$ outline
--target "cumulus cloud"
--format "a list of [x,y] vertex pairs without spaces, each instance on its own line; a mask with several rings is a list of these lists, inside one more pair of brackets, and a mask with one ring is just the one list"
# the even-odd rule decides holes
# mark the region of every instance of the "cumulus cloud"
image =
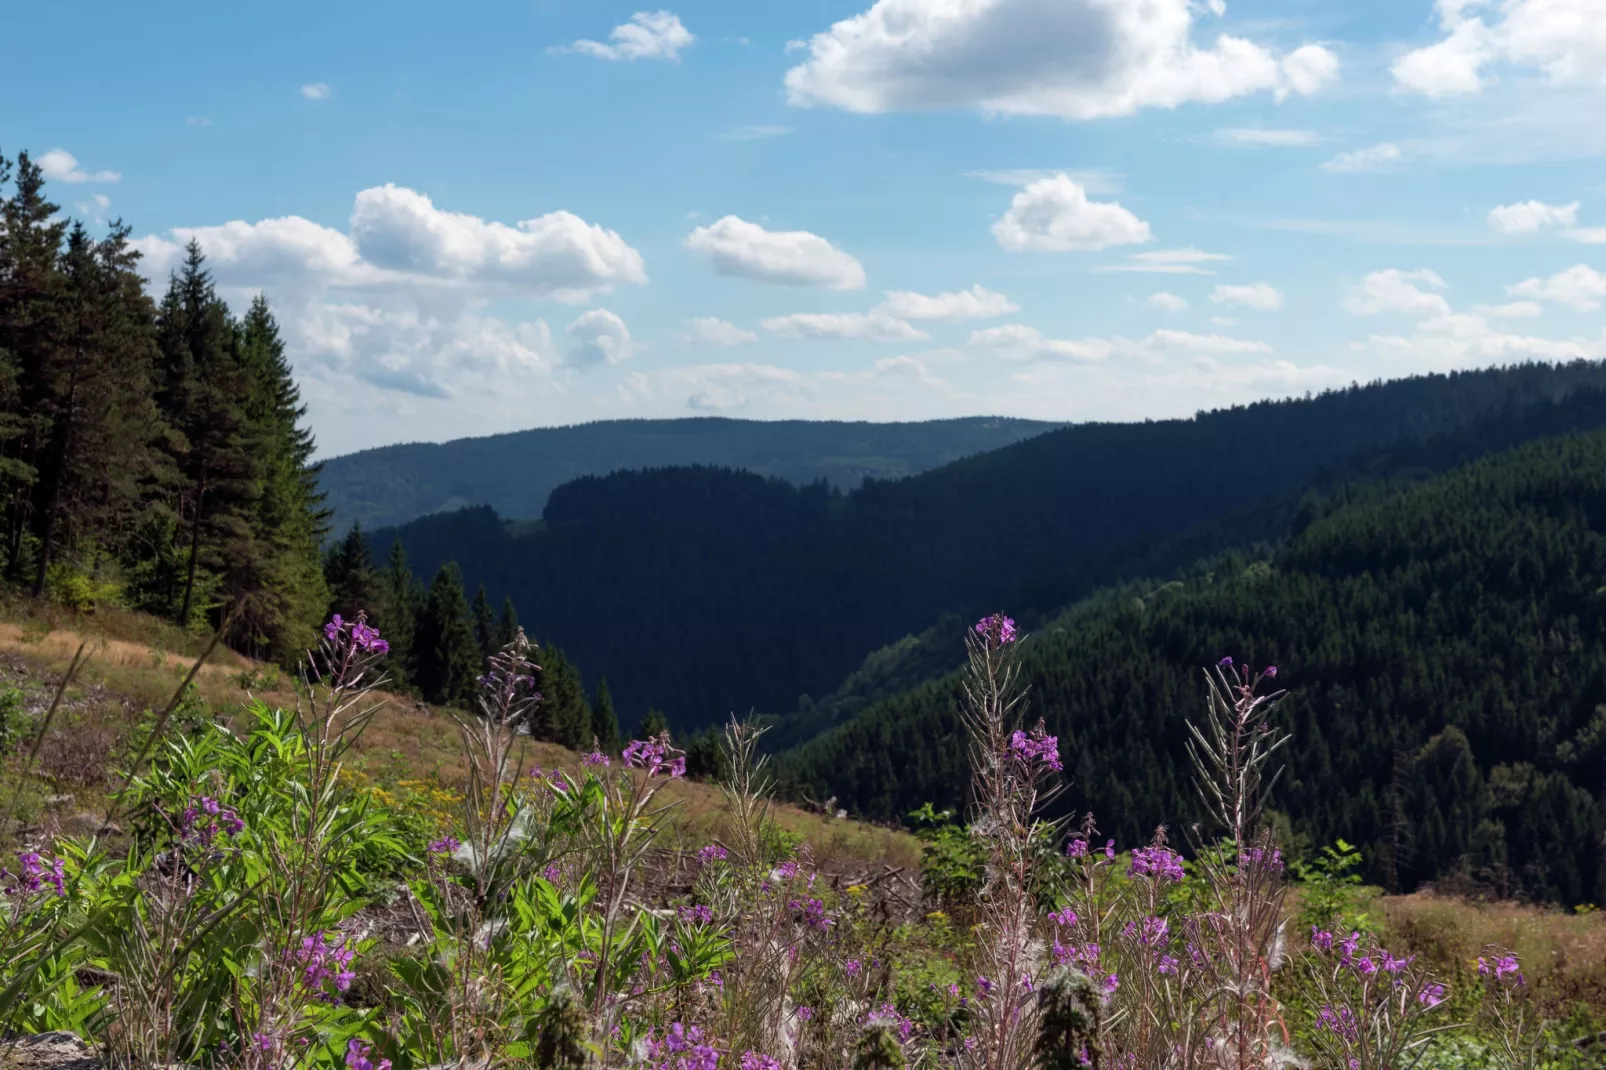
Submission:
[[1543,308],[1539,303],[1532,301],[1519,301],[1496,305],[1474,305],[1474,312],[1485,316],[1497,318],[1539,318],[1543,313]]
[[1324,170],[1336,173],[1366,173],[1380,170],[1403,159],[1403,152],[1396,144],[1386,142],[1358,150],[1339,154],[1321,165]]
[[[1375,315],[1385,313],[1398,313],[1427,316],[1441,316],[1450,314],[1450,304],[1443,295],[1434,291],[1446,289],[1448,284],[1435,272],[1425,269],[1414,271],[1388,269],[1368,274],[1359,287],[1346,298],[1345,308],[1355,315]],[[1419,283],[1432,289],[1423,289]]]
[[1096,169],[1084,169],[1007,168],[1003,169],[983,169],[964,172],[963,176],[1017,188],[1024,188],[1033,184],[1062,174],[1067,175],[1087,193],[1093,195],[1111,195],[1120,193],[1123,187],[1121,175],[1112,172]]
[[774,232],[731,215],[709,226],[696,228],[684,241],[688,248],[707,257],[719,274],[787,285],[816,286],[839,290],[862,289],[866,282],[865,272],[860,262],[824,238],[806,231]]
[[582,314],[571,323],[565,331],[569,339],[565,360],[566,365],[579,368],[587,368],[605,364],[618,364],[630,356],[634,348],[628,327],[620,317],[605,309],[593,309]]
[[109,170],[90,172],[84,170],[74,155],[60,148],[53,148],[41,155],[36,161],[45,179],[72,184],[93,183],[114,183],[121,180],[121,173]]
[[364,260],[379,267],[440,277],[500,283],[533,295],[584,296],[620,282],[646,282],[643,258],[617,234],[562,210],[511,225],[436,208],[429,197],[409,189],[388,184],[359,192],[351,218],[351,235]]
[[811,37],[806,60],[786,73],[788,99],[797,106],[832,106],[860,114],[965,107],[998,114],[1055,116],[1075,120],[1125,115],[1150,107],[1170,108],[1193,102],[1219,102],[1262,91],[1308,94],[1317,91],[1337,77],[1338,59],[1323,47],[1309,44],[1282,58],[1260,44],[1225,33],[1204,47],[1194,41],[1195,6],[1188,0],[877,0],[869,9]]
[[300,96],[307,100],[322,101],[332,98],[333,90],[331,84],[319,82],[303,84],[299,90]]
[[909,323],[878,311],[867,313],[794,314],[768,318],[761,321],[766,330],[782,336],[807,339],[891,342],[924,340],[930,336]]
[[992,227],[992,232],[1000,247],[1012,251],[1096,251],[1117,245],[1140,244],[1153,240],[1149,226],[1117,202],[1097,202],[1089,200],[1085,189],[1065,173],[1032,183],[1014,197],[1008,210]]
[[759,341],[757,334],[716,317],[699,317],[688,320],[686,330],[681,333],[680,340],[685,344],[699,344],[727,348]]
[[655,411],[670,415],[687,411],[723,413],[745,411],[796,418],[884,420],[893,407],[905,418],[921,418],[969,410],[952,406],[953,388],[931,373],[925,361],[909,354],[880,359],[861,370],[808,372],[756,362],[706,364],[665,368],[630,374],[618,392],[628,412]]
[[1545,279],[1531,278],[1507,288],[1512,296],[1561,304],[1579,311],[1594,311],[1599,309],[1606,298],[1606,275],[1582,263]]
[[1272,311],[1282,308],[1284,301],[1284,295],[1268,283],[1261,282],[1247,285],[1217,285],[1210,296],[1211,302],[1261,311]]
[[654,12],[637,12],[625,23],[614,28],[609,35],[612,44],[586,40],[576,41],[571,47],[573,51],[611,61],[634,61],[640,59],[659,59],[678,62],[680,51],[697,40],[676,15],[663,10]]
[[485,314],[483,306],[493,299],[568,299],[605,293],[618,284],[646,282],[641,256],[616,234],[560,211],[512,226],[438,208],[417,192],[387,185],[358,193],[346,232],[296,216],[182,228],[137,239],[142,272],[158,286],[182,260],[185,243],[198,241],[222,293],[239,304],[266,290],[283,325],[290,356],[311,391],[338,407],[349,404],[342,383],[361,382],[413,397],[439,399],[471,393],[496,404],[548,380],[558,365],[622,359],[632,350],[628,332],[611,314],[582,317],[570,330],[568,352],[560,352],[544,320],[509,320]]
[[1581,205],[1578,201],[1567,205],[1551,205],[1533,200],[1493,208],[1487,217],[1491,228],[1497,232],[1510,235],[1536,233],[1547,228],[1575,226]]
[[1235,147],[1304,147],[1318,144],[1323,139],[1314,131],[1300,129],[1224,128],[1215,131],[1214,136],[1219,143]]
[[1550,83],[1606,87],[1606,30],[1598,0],[1439,0],[1436,6],[1443,39],[1403,55],[1391,70],[1400,88],[1436,98],[1479,94],[1488,80],[1488,68],[1504,63],[1517,70],[1542,74]]
[[1227,261],[1232,259],[1230,255],[1210,253],[1190,247],[1170,250],[1158,250],[1128,255],[1126,262],[1100,266],[1097,270],[1101,272],[1130,272],[1134,273],[1208,275],[1214,273],[1201,265],[1208,263]]
[[908,291],[888,291],[878,311],[902,320],[945,321],[992,318],[1019,311],[1019,307],[1006,296],[989,290],[978,284],[970,289],[930,296]]
[[1188,301],[1181,297],[1169,292],[1161,291],[1150,295],[1147,302],[1150,307],[1167,312],[1176,313],[1184,311],[1190,307]]

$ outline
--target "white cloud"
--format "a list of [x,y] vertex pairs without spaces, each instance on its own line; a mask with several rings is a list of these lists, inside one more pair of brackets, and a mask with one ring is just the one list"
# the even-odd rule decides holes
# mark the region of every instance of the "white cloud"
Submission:
[[1480,93],[1488,79],[1487,69],[1502,62],[1521,72],[1542,73],[1552,84],[1606,86],[1606,27],[1598,0],[1439,0],[1437,8],[1444,37],[1434,44],[1405,54],[1392,68],[1400,87],[1436,98]]
[[628,22],[614,28],[609,35],[613,44],[584,40],[576,41],[572,47],[573,51],[612,61],[634,61],[640,59],[660,59],[678,62],[680,51],[693,43],[697,39],[682,23],[679,17],[667,11],[645,12],[634,13]]
[[1499,305],[1474,305],[1474,312],[1484,316],[1498,318],[1537,318],[1543,314],[1543,307],[1535,301],[1518,301]]
[[716,317],[701,317],[688,320],[686,329],[679,338],[685,344],[700,344],[726,348],[759,341],[757,334]]
[[1089,201],[1085,189],[1067,175],[1061,174],[1032,183],[1015,196],[1007,212],[991,228],[998,245],[1007,250],[1095,251],[1117,245],[1140,244],[1153,240],[1149,226],[1118,203]]
[[749,412],[753,415],[784,415],[792,418],[885,420],[890,409],[899,412],[902,418],[922,418],[970,410],[953,406],[954,390],[931,373],[925,361],[909,354],[879,359],[863,370],[806,372],[762,363],[705,364],[658,369],[629,375],[618,392],[626,413],[657,412],[664,414]]
[[1324,170],[1337,173],[1365,173],[1378,170],[1403,158],[1402,150],[1395,144],[1386,142],[1351,152],[1339,154],[1321,165]]
[[1137,341],[1120,337],[1071,340],[1056,340],[1048,338],[1036,328],[1015,324],[973,332],[968,343],[973,348],[991,350],[1008,359],[1021,362],[1058,361],[1096,363],[1117,355],[1153,360],[1166,353],[1193,353],[1223,355],[1271,352],[1267,344],[1219,335],[1205,335],[1166,329],[1157,330]]
[[696,228],[684,241],[687,247],[708,257],[719,274],[787,285],[818,286],[840,290],[862,289],[866,281],[864,269],[857,260],[822,237],[805,231],[774,232],[734,216],[726,216],[709,226]]
[[1171,274],[1209,275],[1214,273],[1199,265],[1232,260],[1230,255],[1209,253],[1191,247],[1171,250],[1157,250],[1129,255],[1125,263],[1100,266],[1097,270],[1104,273],[1119,272]]
[[1369,348],[1383,354],[1409,358],[1416,364],[1441,368],[1484,366],[1503,361],[1530,360],[1568,360],[1606,357],[1606,336],[1598,340],[1581,339],[1557,340],[1513,334],[1491,327],[1484,317],[1476,314],[1449,314],[1422,321],[1412,335],[1372,336],[1366,343]]
[[1183,297],[1164,291],[1151,294],[1147,302],[1150,307],[1167,312],[1176,313],[1184,311],[1190,307],[1188,302]]
[[761,321],[764,328],[773,333],[788,337],[822,340],[841,340],[891,342],[924,340],[930,336],[909,323],[878,311],[867,313],[837,313],[815,314],[802,313],[768,318]]
[[304,99],[316,101],[322,101],[332,98],[333,90],[330,84],[321,82],[304,84],[300,87],[299,92]]
[[1451,314],[1449,303],[1441,294],[1422,289],[1416,284],[1421,283],[1435,290],[1447,289],[1447,283],[1432,270],[1405,271],[1398,269],[1388,269],[1368,274],[1358,289],[1351,293],[1345,302],[1346,309],[1355,315],[1374,315],[1384,313],[1400,313],[1425,316],[1442,316]]
[[978,284],[970,289],[930,296],[908,291],[888,291],[878,311],[902,320],[928,320],[943,321],[992,318],[1019,311],[1019,307],[1006,296],[989,290]]
[[1531,278],[1507,288],[1512,296],[1550,302],[1565,305],[1579,311],[1596,311],[1606,299],[1606,275],[1586,265],[1580,264],[1545,279]]
[[1318,144],[1324,139],[1314,131],[1299,129],[1225,128],[1214,131],[1214,137],[1218,142],[1235,147],[1304,147]]
[[92,183],[114,183],[120,181],[122,174],[114,171],[87,172],[81,168],[78,161],[71,153],[59,148],[53,148],[41,155],[36,161],[45,179],[73,184]]
[[1265,46],[1223,33],[1207,48],[1191,39],[1196,12],[1189,0],[877,0],[866,12],[841,21],[808,41],[808,58],[785,75],[789,101],[798,106],[825,105],[861,113],[958,108],[1013,115],[1047,115],[1079,120],[1131,114],[1146,107],[1169,108],[1192,102],[1219,102],[1262,91],[1313,93],[1337,75],[1337,58],[1320,46],[1306,46],[1280,59]]
[[609,290],[615,282],[644,283],[646,278],[642,256],[615,233],[562,210],[511,225],[436,208],[429,197],[409,189],[388,185],[359,192],[351,218],[351,235],[364,260],[378,267],[442,278],[501,283],[514,290],[533,295],[578,298]]
[[1567,236],[1573,240],[1586,244],[1606,244],[1606,227],[1597,227],[1593,228],[1579,228],[1568,231]]
[[1550,227],[1575,227],[1580,206],[1579,201],[1566,205],[1551,205],[1533,200],[1498,207],[1489,212],[1488,221],[1491,229],[1504,234],[1531,234]]
[[605,309],[592,309],[582,314],[569,325],[566,331],[570,341],[564,362],[570,367],[587,368],[604,364],[617,364],[628,358],[634,349],[629,330],[621,317]]
[[1247,285],[1219,285],[1214,288],[1210,298],[1212,302],[1262,311],[1272,311],[1282,308],[1284,301],[1284,295],[1268,283],[1261,282]]
[[968,344],[973,348],[993,350],[1008,359],[1021,361],[1060,360],[1084,363],[1098,362],[1107,359],[1115,349],[1110,341],[1102,339],[1088,339],[1075,341],[1050,339],[1037,329],[1020,323],[975,331],[971,335]]

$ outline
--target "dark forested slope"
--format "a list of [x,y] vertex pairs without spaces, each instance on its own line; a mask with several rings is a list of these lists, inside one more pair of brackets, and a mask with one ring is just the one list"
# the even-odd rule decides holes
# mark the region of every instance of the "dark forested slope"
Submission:
[[1002,447],[1054,428],[1056,424],[1005,418],[978,417],[910,423],[795,421],[762,422],[714,418],[604,421],[433,444],[417,443],[372,449],[326,461],[320,481],[341,532],[354,521],[367,527],[400,524],[428,514],[487,503],[507,518],[540,517],[554,488],[576,478],[627,469],[687,465],[739,468],[801,484],[822,480],[849,490],[866,478],[897,478],[929,470],[969,455]]
[[[1211,573],[1122,599],[1027,639],[1021,651],[1031,717],[1043,716],[1060,740],[1071,785],[1062,802],[1068,810],[1096,809],[1102,828],[1126,843],[1140,840],[1159,822],[1187,823],[1197,808],[1184,749],[1184,721],[1202,711],[1200,667],[1226,655],[1277,666],[1289,694],[1279,717],[1294,733],[1285,776],[1273,799],[1299,834],[1318,844],[1344,837],[1363,846],[1375,879],[1405,888],[1460,872],[1493,886],[1572,904],[1602,898],[1601,836],[1606,806],[1606,431],[1536,442],[1418,485],[1373,484],[1305,510],[1301,531],[1269,563],[1224,557]],[[954,716],[958,682],[951,676],[871,707],[856,720],[786,755],[781,768],[791,782],[875,817],[895,817],[925,801],[954,805],[967,778],[961,733]]]
[[[794,710],[800,695],[830,693],[872,650],[928,627],[947,611],[968,615],[999,604],[1047,615],[1111,579],[1110,560],[1140,560],[1155,547],[1272,501],[1283,502],[1357,458],[1405,442],[1457,434],[1482,423],[1512,421],[1579,390],[1606,388],[1606,367],[1583,363],[1560,367],[1536,365],[1376,384],[1295,401],[1262,403],[1173,421],[1069,427],[902,481],[871,481],[848,495],[821,484],[800,487],[748,473],[706,468],[668,469],[577,480],[553,491],[541,524],[512,535],[488,509],[429,518],[400,531],[410,561],[426,576],[449,558],[459,561],[470,587],[484,581],[494,600],[510,595],[538,634],[552,637],[590,671],[605,673],[624,717],[659,704],[681,728],[707,723],[734,712]],[[382,553],[394,536],[381,532],[374,541]]]

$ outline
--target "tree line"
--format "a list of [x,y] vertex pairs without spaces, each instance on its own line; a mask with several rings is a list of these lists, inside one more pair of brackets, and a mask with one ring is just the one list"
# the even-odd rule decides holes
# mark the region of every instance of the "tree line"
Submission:
[[318,558],[326,518],[313,461],[314,443],[273,314],[260,294],[238,318],[219,295],[195,241],[158,302],[147,295],[127,225],[116,220],[98,238],[48,199],[40,166],[25,152],[0,160],[0,375],[0,568],[6,581],[81,607],[113,601],[199,629],[228,622],[228,641],[240,650],[286,662],[310,644],[328,600]]

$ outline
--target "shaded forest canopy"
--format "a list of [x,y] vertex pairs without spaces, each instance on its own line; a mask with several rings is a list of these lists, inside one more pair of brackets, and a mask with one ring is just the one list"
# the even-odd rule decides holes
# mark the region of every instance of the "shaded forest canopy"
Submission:
[[[1582,362],[1429,376],[1201,414],[1189,420],[1071,426],[897,482],[873,480],[846,494],[820,482],[800,487],[751,473],[707,467],[627,472],[569,482],[553,492],[541,523],[512,532],[488,507],[429,517],[373,537],[380,549],[399,537],[409,557],[426,574],[448,559],[458,561],[470,586],[484,582],[494,598],[510,595],[539,633],[551,636],[589,670],[606,672],[621,711],[659,705],[680,728],[696,728],[735,713],[796,711],[802,696],[832,693],[871,651],[928,628],[949,612],[965,619],[1004,605],[1023,620],[1037,621],[1117,578],[1165,574],[1246,537],[1279,538],[1301,494],[1322,479],[1362,461],[1388,472],[1388,449],[1478,430],[1494,446],[1509,444],[1512,427],[1544,434],[1542,411],[1582,390],[1606,389],[1606,367]],[[1447,451],[1475,456],[1491,447],[1473,441]],[[1236,522],[1265,508],[1256,524]]]

